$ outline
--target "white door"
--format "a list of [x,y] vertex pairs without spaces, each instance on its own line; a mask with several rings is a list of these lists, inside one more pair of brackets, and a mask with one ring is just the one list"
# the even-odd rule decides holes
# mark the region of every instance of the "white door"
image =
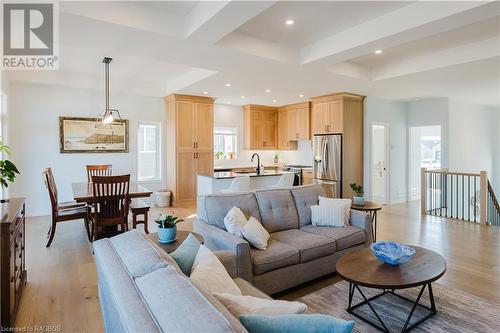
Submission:
[[371,191],[370,196],[371,200],[378,202],[382,204],[386,204],[388,200],[388,186],[387,171],[388,149],[389,139],[388,141],[389,130],[388,125],[380,124],[373,124],[371,128],[371,185],[370,187]]

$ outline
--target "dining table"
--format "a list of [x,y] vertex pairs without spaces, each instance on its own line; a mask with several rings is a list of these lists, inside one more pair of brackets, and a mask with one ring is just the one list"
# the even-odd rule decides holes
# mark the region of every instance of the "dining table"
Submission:
[[[72,183],[73,199],[78,203],[91,203],[93,200],[93,190],[92,183],[86,182],[79,182],[77,183]],[[131,181],[129,185],[129,197],[130,199],[151,197],[152,192],[144,187],[143,186]]]

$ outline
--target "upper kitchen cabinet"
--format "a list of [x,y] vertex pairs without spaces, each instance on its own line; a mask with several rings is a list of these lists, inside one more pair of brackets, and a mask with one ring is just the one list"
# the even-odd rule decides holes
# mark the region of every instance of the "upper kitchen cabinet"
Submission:
[[299,103],[288,105],[283,106],[278,109],[282,112],[286,112],[288,117],[287,116],[288,124],[288,140],[293,141],[310,140],[310,102],[302,102],[304,103]]
[[[347,119],[350,119],[351,114],[360,114],[362,120],[364,96],[345,93],[336,93],[312,98],[311,121],[312,134],[320,134],[331,133],[335,134],[344,132],[344,127],[346,124]],[[349,115],[345,114],[348,112],[350,113]]]
[[343,142],[344,143],[342,159],[343,172],[342,179],[342,190],[343,196],[347,198],[352,197],[353,193],[349,186],[350,183],[363,184],[363,140],[364,118],[364,96],[346,93],[336,93],[317,97],[311,99],[312,102],[311,119],[312,134],[342,134]]
[[213,170],[213,98],[207,97],[175,94],[165,97],[166,109],[166,138],[165,143],[167,159],[165,157],[167,186],[172,189],[174,202],[196,200],[196,174],[211,174]]
[[280,108],[278,110],[278,149],[283,150],[297,150],[297,143],[289,139],[289,127],[291,126],[289,123],[290,117],[288,111]]
[[257,149],[259,150],[278,149],[278,115],[277,108],[268,106],[256,105],[251,104],[243,106],[244,114],[244,141],[245,149]]

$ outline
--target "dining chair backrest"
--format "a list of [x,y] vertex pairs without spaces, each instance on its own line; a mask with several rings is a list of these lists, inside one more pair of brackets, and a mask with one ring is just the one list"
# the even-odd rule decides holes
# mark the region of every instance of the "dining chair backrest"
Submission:
[[293,186],[295,175],[294,173],[284,173],[286,174],[282,174],[280,178],[276,184],[270,187],[273,188],[288,188]]
[[86,165],[88,180],[89,183],[92,182],[92,177],[95,176],[111,176],[112,174],[112,165]]
[[51,168],[49,167],[44,170],[42,174],[43,174],[43,179],[46,187],[48,191],[50,200],[51,202],[52,212],[56,212],[57,211],[58,201],[58,194],[54,176],[53,175]]
[[126,223],[129,209],[129,201],[130,175],[124,175],[120,176],[93,176],[92,180],[93,202],[94,207],[93,212],[97,226],[114,225],[124,223]]
[[250,188],[250,177],[246,175],[244,176],[238,176],[234,178],[229,188],[222,192],[244,192],[249,190]]

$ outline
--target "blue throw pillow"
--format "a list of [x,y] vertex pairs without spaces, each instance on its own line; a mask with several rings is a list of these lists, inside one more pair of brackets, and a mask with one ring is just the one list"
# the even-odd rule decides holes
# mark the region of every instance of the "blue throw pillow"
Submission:
[[188,276],[191,274],[192,267],[201,244],[191,232],[188,236],[178,248],[169,255],[175,260],[182,272]]
[[259,315],[253,315],[249,314],[240,316],[240,321],[245,328],[251,333],[351,333],[354,326],[354,321],[347,321],[326,315],[318,314],[304,314],[282,315],[271,316]]

